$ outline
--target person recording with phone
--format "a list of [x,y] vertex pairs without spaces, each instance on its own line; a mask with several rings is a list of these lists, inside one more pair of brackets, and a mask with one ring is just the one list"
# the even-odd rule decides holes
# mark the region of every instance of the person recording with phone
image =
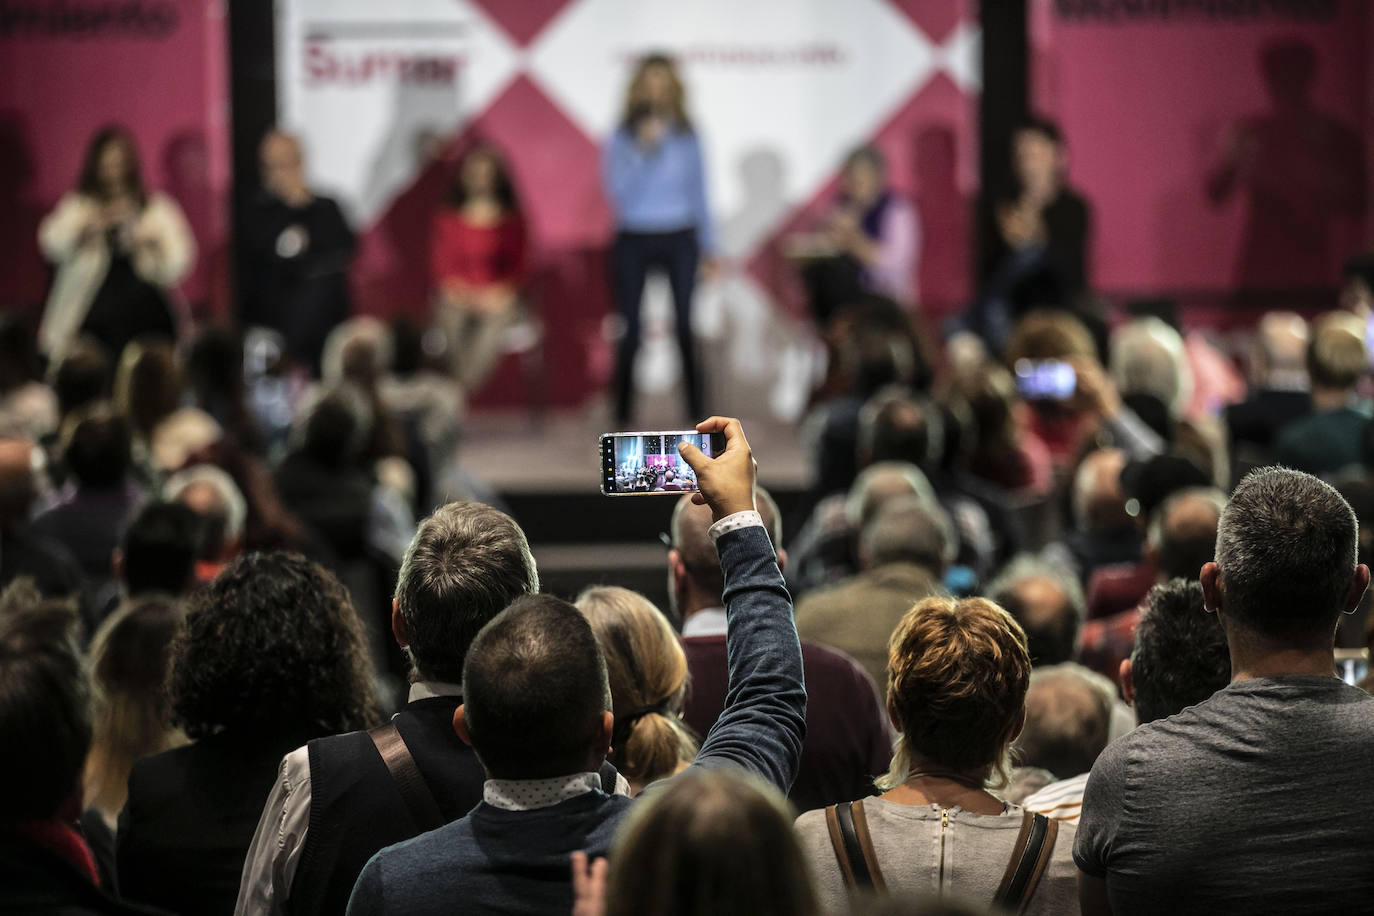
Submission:
[[652,269],[667,275],[674,303],[676,332],[682,359],[682,377],[686,408],[692,417],[703,415],[702,398],[691,324],[691,305],[699,266],[713,271],[714,233],[709,212],[700,139],[686,113],[684,88],[672,58],[656,53],[640,58],[629,86],[621,124],[607,142],[602,157],[602,181],[616,220],[617,232],[611,251],[612,296],[624,324],[615,374],[615,418],[624,425],[630,418],[633,403],[634,363],[641,336],[640,308],[646,277]]
[[80,335],[87,334],[99,341],[116,361],[127,342],[144,335],[176,336],[176,322],[168,294],[189,273],[195,258],[195,241],[181,209],[169,195],[147,191],[133,135],[123,126],[109,125],[97,131],[87,148],[76,189],[64,196],[40,226],[37,240],[46,257],[56,266],[56,276],[47,301],[39,333],[40,348],[56,363]]

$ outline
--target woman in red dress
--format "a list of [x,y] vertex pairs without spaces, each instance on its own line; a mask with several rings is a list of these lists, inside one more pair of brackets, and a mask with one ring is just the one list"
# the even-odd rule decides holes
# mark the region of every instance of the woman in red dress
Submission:
[[504,162],[498,152],[490,146],[477,145],[462,156],[445,205],[435,216],[431,233],[431,273],[436,302],[436,320],[447,336],[456,379],[467,389],[476,388],[487,375],[499,354],[505,332],[517,318],[521,287],[526,271],[527,241],[524,220]]

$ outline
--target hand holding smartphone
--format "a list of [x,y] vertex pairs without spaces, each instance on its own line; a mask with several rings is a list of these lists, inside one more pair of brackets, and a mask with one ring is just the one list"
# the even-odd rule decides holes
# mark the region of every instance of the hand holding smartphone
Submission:
[[605,433],[600,437],[601,491],[608,496],[649,495],[677,495],[698,490],[695,471],[679,452],[679,443],[688,442],[698,447],[707,458],[721,454],[725,449],[724,435],[700,433],[695,430]]

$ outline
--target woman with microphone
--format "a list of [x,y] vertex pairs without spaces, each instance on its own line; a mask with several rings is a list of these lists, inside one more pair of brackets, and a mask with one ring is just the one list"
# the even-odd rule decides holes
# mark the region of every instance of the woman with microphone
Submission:
[[672,59],[662,54],[648,54],[638,62],[628,90],[622,121],[604,148],[602,167],[604,185],[616,219],[617,231],[611,254],[612,293],[624,325],[616,373],[616,420],[622,424],[628,423],[632,406],[634,361],[641,335],[640,304],[648,271],[661,270],[669,281],[674,302],[686,405],[692,419],[704,415],[690,320],[691,304],[699,263],[714,252],[714,238],[707,203],[701,144],[685,112],[684,89]]

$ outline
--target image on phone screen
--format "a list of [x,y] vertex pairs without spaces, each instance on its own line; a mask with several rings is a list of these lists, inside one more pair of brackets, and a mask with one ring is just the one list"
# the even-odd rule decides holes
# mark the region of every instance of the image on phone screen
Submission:
[[724,447],[716,435],[687,431],[607,433],[600,437],[601,489],[605,495],[631,495],[672,494],[697,490],[695,474],[678,452],[678,443],[687,441],[697,446],[708,457],[715,457]]

